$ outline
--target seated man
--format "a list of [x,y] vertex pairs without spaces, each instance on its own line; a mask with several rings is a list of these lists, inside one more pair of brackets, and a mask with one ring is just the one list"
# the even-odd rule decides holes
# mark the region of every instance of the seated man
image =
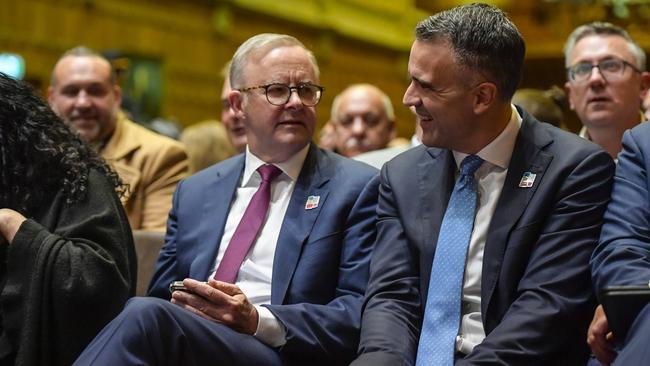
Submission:
[[390,99],[385,93],[375,86],[370,84],[353,84],[336,96],[332,104],[330,122],[334,129],[334,134],[336,141],[336,150],[339,154],[350,157],[366,152],[385,148],[396,135],[394,110]]
[[91,145],[117,172],[122,180],[129,185],[129,192],[121,198],[132,229],[164,231],[173,193],[177,183],[188,174],[187,156],[182,144],[171,139],[148,130],[127,119],[120,110],[121,90],[117,84],[110,64],[104,57],[85,47],[77,47],[68,51],[59,59],[52,72],[51,84],[48,90],[48,99],[51,107],[83,140]]
[[[599,242],[591,261],[594,287],[599,292],[606,287],[614,285],[646,285],[650,279],[650,178],[647,173],[650,169],[650,144],[650,124],[644,123],[624,133],[622,141],[622,150],[619,156],[611,198],[604,216],[604,222]],[[613,346],[614,339],[605,336],[609,330],[606,321],[601,331],[602,335],[591,340],[591,346],[599,360],[604,364],[610,364],[615,358],[614,365],[650,365],[650,356],[647,351],[650,326],[650,307],[646,307],[637,318],[628,334],[627,339],[617,339],[618,343],[625,344],[618,358]]]
[[377,233],[363,313],[358,365],[573,365],[585,364],[588,354],[585,336],[595,301],[590,282],[589,259],[599,233],[601,219],[609,196],[614,165],[610,156],[595,144],[536,120],[510,103],[520,80],[526,46],[516,26],[499,10],[486,4],[472,4],[441,12],[419,23],[407,66],[411,80],[403,102],[414,109],[423,131],[422,146],[412,148],[383,165],[377,214]]
[[[316,123],[316,108],[322,93],[315,57],[296,39],[288,35],[262,34],[250,39],[240,46],[233,59],[230,78],[234,90],[228,95],[233,109],[245,126],[248,146],[245,153],[208,168],[180,183],[175,194],[166,237],[149,290],[150,295],[161,298],[137,298],[129,302],[123,312],[98,336],[77,361],[78,365],[170,364],[276,365],[287,364],[347,364],[354,357],[358,341],[362,298],[367,282],[369,258],[374,239],[375,213],[378,183],[377,169],[319,149],[310,142]],[[170,301],[169,283],[182,279],[187,291],[173,291]]]

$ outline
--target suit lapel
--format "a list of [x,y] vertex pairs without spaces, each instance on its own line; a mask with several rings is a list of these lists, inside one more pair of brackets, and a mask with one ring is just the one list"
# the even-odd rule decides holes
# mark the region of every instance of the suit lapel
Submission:
[[420,273],[423,274],[420,282],[421,290],[425,298],[428,291],[429,280],[431,269],[439,232],[444,214],[454,185],[456,166],[451,151],[434,148],[428,148],[418,163],[418,176],[420,208],[416,212],[420,227],[421,237]]
[[244,168],[245,154],[241,154],[234,163],[220,168],[214,175],[214,180],[206,184],[205,192],[202,193],[205,198],[201,214],[194,217],[200,217],[197,233],[189,233],[197,242],[192,247],[197,248],[196,257],[193,261],[189,273],[191,278],[207,278],[217,255],[226,222],[234,196]]
[[[329,188],[326,184],[332,174],[329,170],[328,158],[312,144],[310,148],[293,191],[283,222],[279,236],[274,257],[272,280],[272,289],[271,304],[282,304],[294,273],[304,245],[320,212],[321,208],[324,204],[329,192]],[[309,196],[320,196],[317,208],[306,209],[305,205]]]
[[[484,252],[483,261],[481,294],[482,302],[482,313],[484,318],[496,287],[508,240],[515,225],[522,215],[541,182],[553,156],[544,151],[545,147],[553,142],[552,138],[545,130],[540,128],[538,123],[525,113],[517,138],[503,188],[488,231]],[[525,172],[537,174],[532,187],[519,187],[522,177]]]

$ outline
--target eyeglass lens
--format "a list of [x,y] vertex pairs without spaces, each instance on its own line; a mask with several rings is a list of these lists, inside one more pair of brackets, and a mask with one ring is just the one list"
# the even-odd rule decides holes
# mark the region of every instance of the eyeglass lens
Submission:
[[624,70],[625,66],[625,62],[621,60],[612,59],[610,60],[605,60],[595,65],[590,63],[584,62],[574,65],[572,69],[573,77],[575,80],[580,81],[586,80],[590,76],[593,71],[594,67],[598,68],[600,73],[605,75],[606,77],[615,78],[621,76]]
[[302,103],[307,106],[315,106],[319,101],[321,92],[319,87],[311,84],[303,84],[293,87],[283,84],[271,84],[266,87],[266,95],[269,102],[275,105],[282,105],[288,102],[291,96],[291,90],[295,89]]

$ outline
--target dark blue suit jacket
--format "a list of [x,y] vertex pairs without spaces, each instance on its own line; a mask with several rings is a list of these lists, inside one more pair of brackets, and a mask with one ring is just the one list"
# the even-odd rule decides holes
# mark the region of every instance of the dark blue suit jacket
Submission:
[[598,293],[605,287],[613,285],[640,285],[647,284],[650,279],[650,180],[648,173],[650,169],[650,123],[646,122],[624,133],[622,143],[622,150],[619,154],[611,200],[604,216],[604,222],[599,243],[592,258],[592,268],[594,285]]
[[[272,277],[272,300],[268,308],[287,328],[287,342],[280,350],[281,355],[291,359],[306,358],[330,363],[347,362],[354,357],[358,343],[362,297],[367,284],[369,259],[375,236],[376,206],[378,191],[378,175],[376,169],[320,149],[312,144],[295,186],[280,232],[276,248]],[[149,290],[149,295],[170,299],[169,285],[172,281],[191,278],[205,281],[215,260],[229,210],[244,168],[245,155],[239,155],[191,176],[178,185],[170,212],[166,237]],[[305,205],[308,196],[321,196],[317,209],[306,210]]]
[[[486,337],[469,355],[457,361],[456,365],[481,364],[500,365],[583,365],[587,359],[586,333],[595,305],[588,262],[600,231],[601,218],[609,197],[614,166],[611,157],[596,145],[564,131],[539,122],[520,110],[523,118],[501,195],[489,228],[484,250],[481,290],[481,309]],[[377,240],[371,263],[371,272],[362,318],[359,365],[414,365],[438,232],[454,183],[456,168],[451,151],[423,146],[404,152],[382,168],[378,209]],[[519,183],[525,171],[537,174],[532,188],[520,188]]]

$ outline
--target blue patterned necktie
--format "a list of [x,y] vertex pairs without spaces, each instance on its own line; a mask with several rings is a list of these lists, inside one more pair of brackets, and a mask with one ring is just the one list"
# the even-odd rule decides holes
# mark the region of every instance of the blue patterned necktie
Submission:
[[442,222],[432,266],[424,318],[417,353],[417,366],[434,365],[454,365],[455,342],[459,330],[462,287],[467,251],[473,227],[477,202],[477,193],[474,173],[483,162],[481,158],[475,155],[469,155],[461,163],[460,174],[456,182]]

